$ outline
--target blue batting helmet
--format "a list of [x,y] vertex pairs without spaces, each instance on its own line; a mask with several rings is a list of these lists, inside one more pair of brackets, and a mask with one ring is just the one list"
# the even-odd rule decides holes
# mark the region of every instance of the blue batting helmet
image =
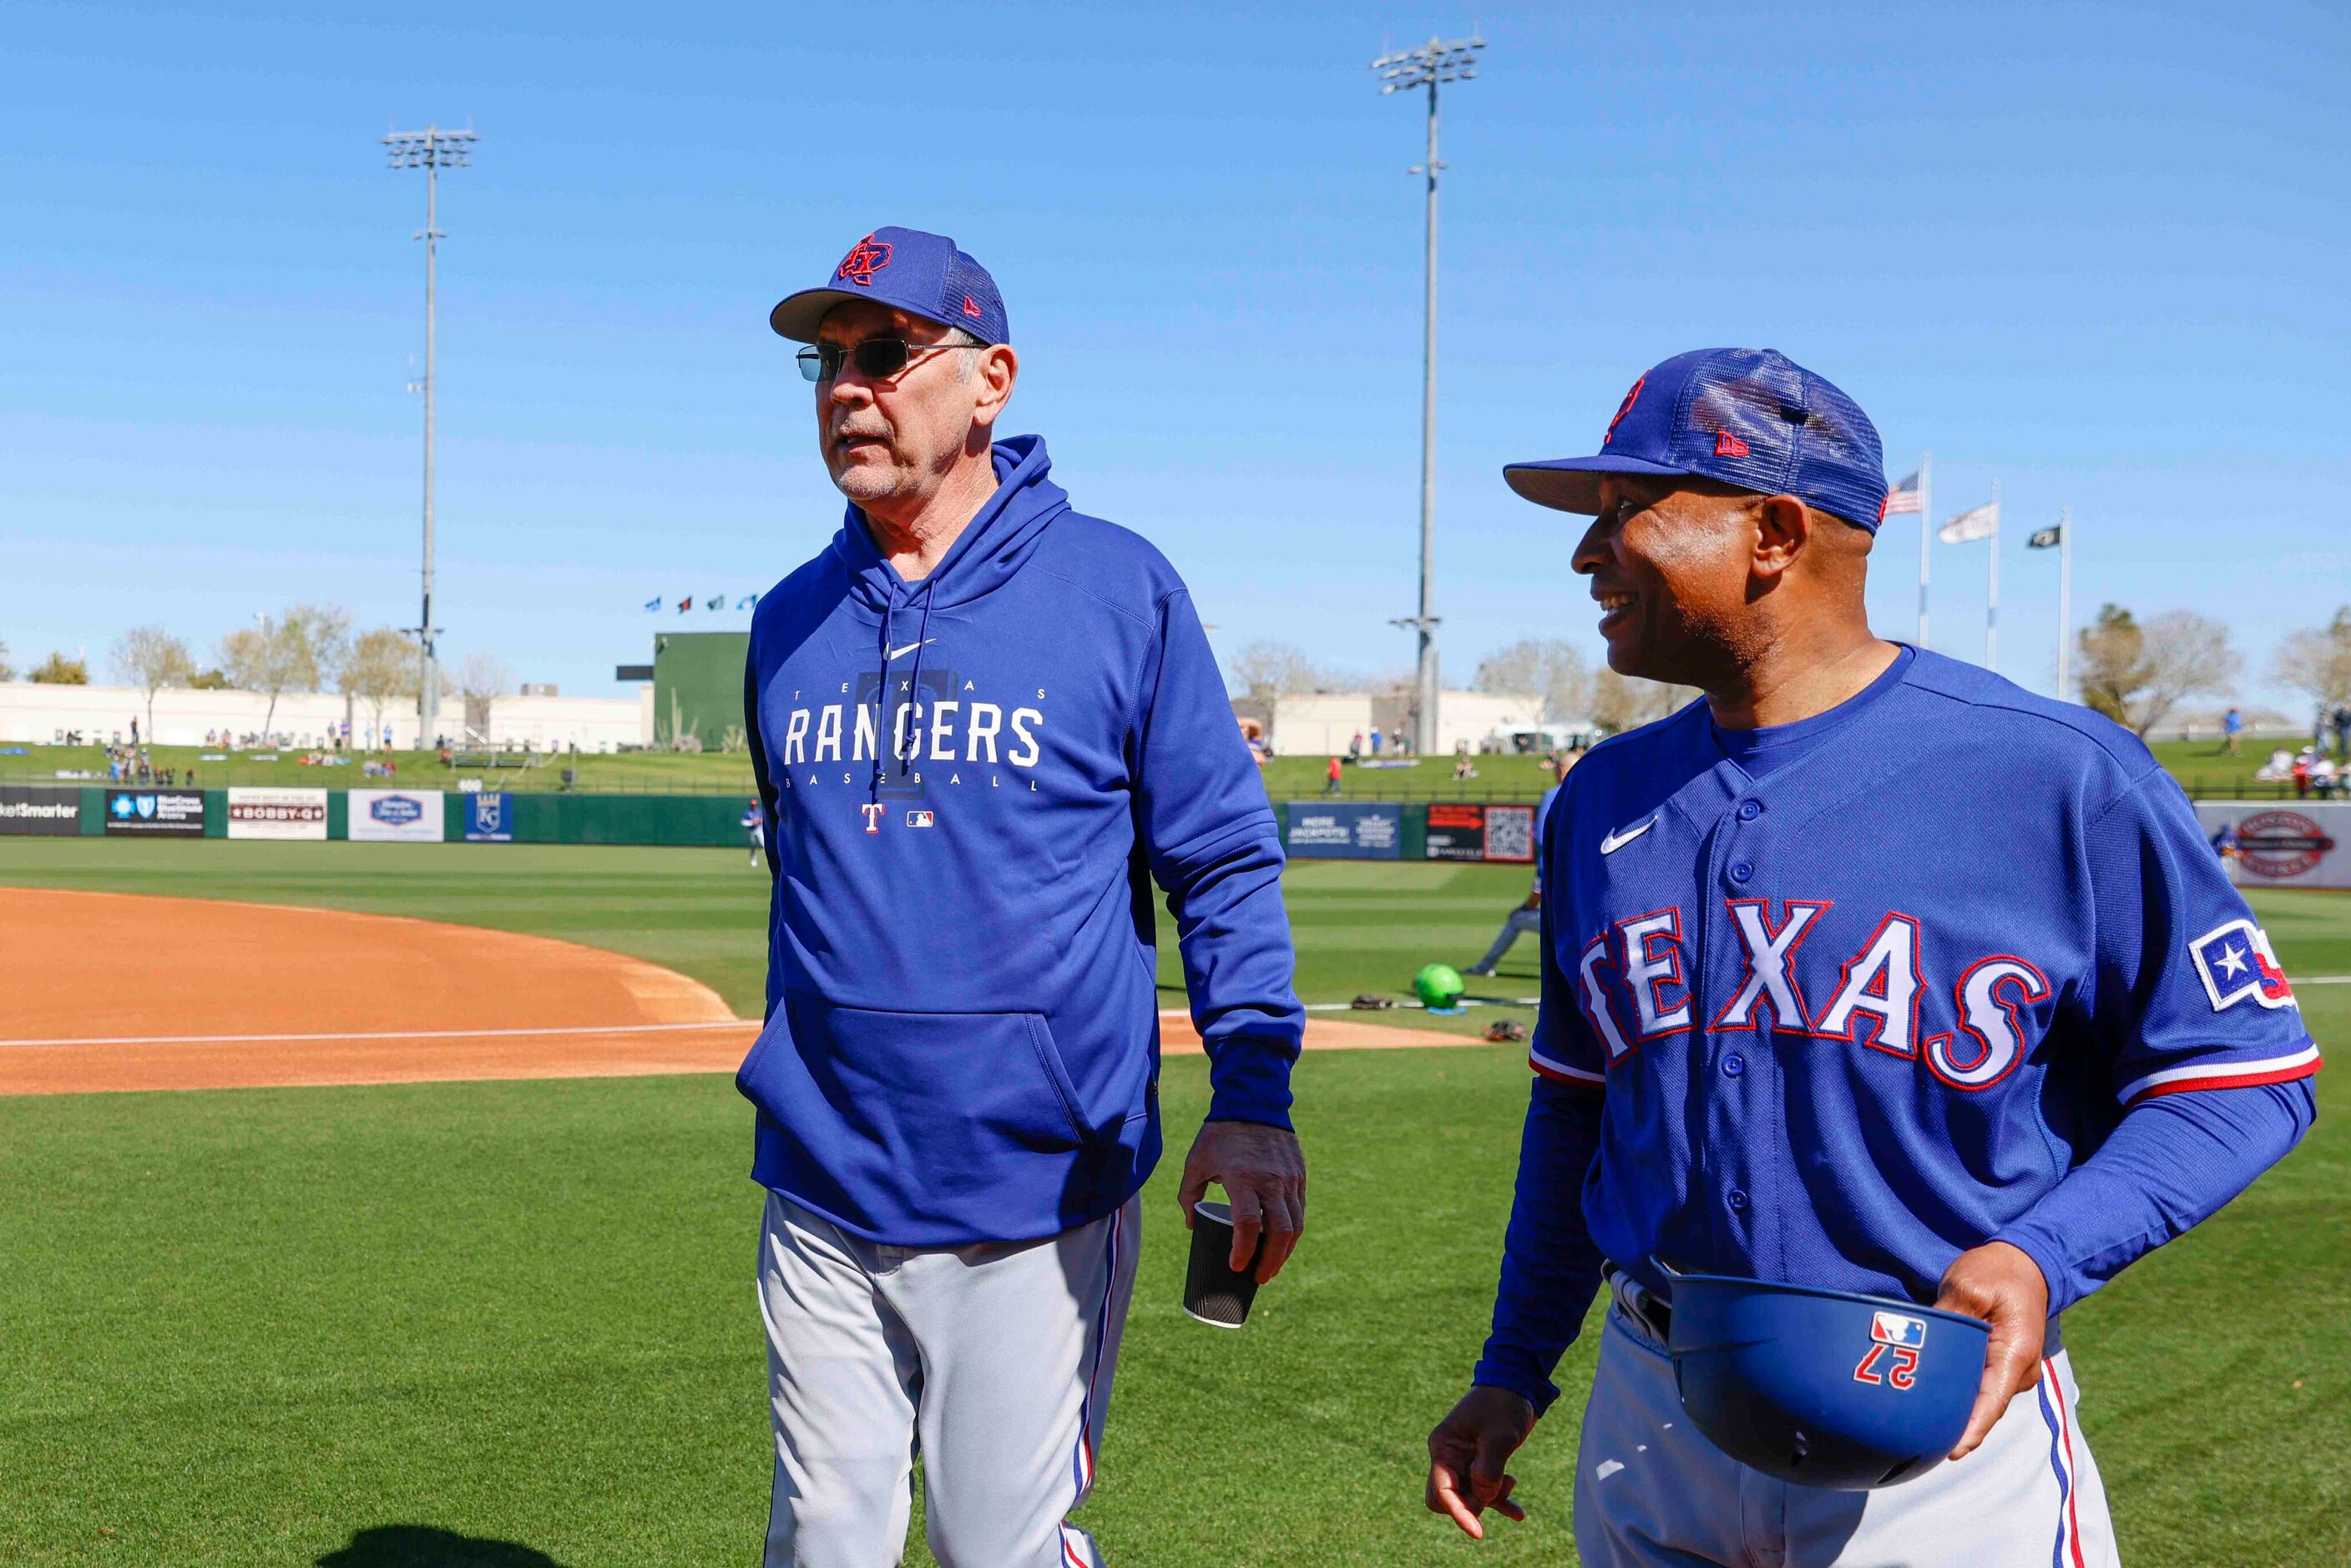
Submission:
[[1673,1277],[1669,1346],[1682,1404],[1698,1429],[1729,1456],[1788,1482],[1839,1490],[1871,1490],[1913,1479],[1941,1462],[1963,1432],[1985,1367],[1989,1326],[1975,1319],[1891,1299],[1721,1276],[1679,1275]]

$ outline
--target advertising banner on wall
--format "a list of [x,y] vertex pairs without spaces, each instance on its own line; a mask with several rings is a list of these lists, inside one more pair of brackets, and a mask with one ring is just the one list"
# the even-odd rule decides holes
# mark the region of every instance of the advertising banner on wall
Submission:
[[353,789],[349,792],[349,837],[355,841],[441,842],[445,837],[442,790]]
[[1402,809],[1397,803],[1377,803],[1289,801],[1287,852],[1294,858],[1398,859],[1400,855]]
[[78,788],[59,789],[0,786],[0,835],[73,836],[79,832],[80,793]]
[[2257,802],[2202,802],[2195,806],[2199,821],[2237,885],[2351,889],[2351,802],[2298,801],[2289,805]]
[[109,789],[106,793],[104,832],[109,835],[203,837],[204,830],[204,799],[202,791],[151,789]]
[[1481,805],[1437,803],[1429,805],[1425,855],[1429,860],[1483,861],[1486,857],[1486,807]]
[[471,842],[510,842],[513,837],[512,796],[507,791],[484,791],[464,795],[462,805],[465,841]]
[[287,840],[324,840],[327,836],[328,791],[324,789],[232,787],[226,790],[226,835],[233,839]]
[[1535,854],[1536,808],[1530,806],[1489,805],[1485,808],[1485,859],[1490,862],[1531,863]]

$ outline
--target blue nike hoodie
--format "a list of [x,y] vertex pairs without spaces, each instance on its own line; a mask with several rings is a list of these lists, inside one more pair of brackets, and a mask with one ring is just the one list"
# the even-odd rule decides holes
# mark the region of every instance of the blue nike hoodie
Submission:
[[1301,1041],[1277,826],[1186,587],[1164,556],[1134,533],[1071,510],[1039,436],[1020,436],[994,446],[998,487],[930,576],[911,585],[888,563],[854,506],[829,547],[760,601],[752,624],[746,711],[773,874],[766,1021],[736,1081],[758,1109],[754,1178],[852,1234],[885,1244],[934,1247],[1040,1239],[1110,1213],[1142,1186],[1161,1154],[1154,881],[1175,914],[1194,1019],[1211,1055],[1212,1117],[1289,1126],[1289,1074]]

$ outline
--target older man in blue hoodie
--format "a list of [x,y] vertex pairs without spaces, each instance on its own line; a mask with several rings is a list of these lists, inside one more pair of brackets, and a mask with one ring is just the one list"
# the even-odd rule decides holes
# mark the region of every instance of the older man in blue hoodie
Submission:
[[1211,1181],[1233,1199],[1235,1263],[1270,1280],[1293,1249],[1304,1218],[1304,1165],[1289,1120],[1289,1074],[1301,1040],[1276,825],[1185,585],[1161,554],[1132,532],[1072,510],[1038,436],[993,437],[1019,371],[1001,298],[988,274],[945,236],[884,227],[856,242],[822,285],[780,301],[770,318],[813,384],[820,453],[850,507],[831,543],[761,600],[751,633],[746,709],[773,875],[767,1022],[737,1080],[758,1108],[755,1176],[768,1190],[759,1272],[777,1457],[766,1562],[823,1568],[879,1568],[899,1561],[909,1518],[913,1456],[924,1456],[927,1533],[942,1568],[1089,1568],[1102,1557],[1068,1517],[1090,1490],[1138,1252],[1139,1190],[1161,1154],[1154,881],[1175,914],[1195,1021],[1209,1052],[1212,1103],[1180,1184],[1185,1218]]

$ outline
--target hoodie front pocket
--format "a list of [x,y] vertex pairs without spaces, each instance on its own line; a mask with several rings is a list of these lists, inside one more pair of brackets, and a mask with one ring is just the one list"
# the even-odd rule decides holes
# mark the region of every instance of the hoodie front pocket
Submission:
[[833,1116],[883,1165],[952,1188],[1001,1180],[1020,1155],[1072,1154],[1089,1143],[1077,1096],[1042,1016],[1032,1012],[965,1013],[910,1012],[831,1005],[810,996],[789,998],[801,1062]]

